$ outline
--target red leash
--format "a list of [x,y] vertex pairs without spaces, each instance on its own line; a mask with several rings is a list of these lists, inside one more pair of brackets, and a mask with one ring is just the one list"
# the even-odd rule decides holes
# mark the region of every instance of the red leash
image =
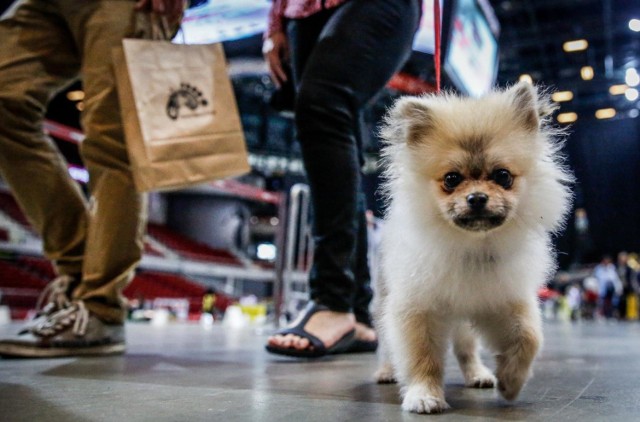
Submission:
[[440,4],[439,0],[434,0],[434,21],[435,43],[434,61],[436,82],[436,92],[439,93],[441,89],[441,17]]

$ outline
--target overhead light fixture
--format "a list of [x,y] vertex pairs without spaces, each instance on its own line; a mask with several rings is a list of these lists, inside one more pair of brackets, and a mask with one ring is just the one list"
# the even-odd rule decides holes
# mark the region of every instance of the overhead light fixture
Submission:
[[640,19],[631,19],[629,22],[629,27],[632,31],[639,32],[640,32]]
[[69,101],[81,101],[85,98],[85,93],[83,91],[79,90],[75,90],[67,92],[66,96]]
[[560,123],[571,123],[576,121],[578,117],[578,115],[574,112],[568,112],[564,113],[561,113],[557,115],[557,121]]
[[552,94],[552,100],[555,102],[562,102],[571,101],[573,98],[573,93],[570,91],[559,91]]
[[639,93],[637,89],[633,88],[630,88],[625,91],[625,98],[629,101],[634,101],[638,99],[639,95]]
[[594,76],[594,71],[592,67],[590,66],[585,66],[581,68],[580,73],[582,79],[585,80],[592,80]]
[[526,82],[530,84],[533,84],[533,80],[531,76],[527,74],[522,74],[521,76],[520,74],[519,81],[522,82]]
[[583,39],[578,39],[580,40],[574,40],[565,42],[563,45],[563,50],[566,52],[574,52],[586,50],[588,48],[588,44],[587,40]]
[[598,119],[608,119],[614,117],[616,114],[616,110],[613,108],[603,108],[605,109],[600,109],[595,112],[595,117]]
[[620,95],[625,94],[626,91],[629,87],[625,84],[617,84],[619,85],[614,85],[610,86],[609,91],[610,95]]
[[633,87],[637,86],[640,82],[640,75],[638,75],[637,70],[634,68],[628,68],[625,73],[625,81],[628,86]]

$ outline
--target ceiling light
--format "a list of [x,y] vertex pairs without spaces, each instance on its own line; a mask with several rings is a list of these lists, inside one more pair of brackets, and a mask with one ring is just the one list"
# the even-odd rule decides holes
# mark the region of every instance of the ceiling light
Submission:
[[573,93],[570,91],[559,91],[552,94],[552,100],[556,102],[562,102],[571,101],[573,98]]
[[614,117],[616,114],[616,110],[613,108],[607,108],[603,109],[600,109],[595,112],[595,117],[598,119],[608,119]]
[[630,101],[634,101],[638,99],[639,95],[639,93],[637,89],[633,88],[630,88],[625,91],[625,95],[626,99]]
[[573,52],[585,50],[588,48],[588,43],[587,41],[583,39],[578,39],[580,40],[574,40],[565,42],[563,45],[563,50],[566,52]]
[[609,93],[612,95],[620,95],[625,94],[626,91],[629,87],[625,84],[620,84],[616,85],[612,85],[609,89]]
[[639,32],[640,32],[640,19],[631,19],[629,22],[629,27],[632,31]]
[[519,81],[522,82],[526,82],[530,84],[533,84],[533,80],[531,76],[527,74],[522,74],[521,76],[520,74]]
[[84,99],[85,95],[83,91],[79,90],[75,90],[67,92],[66,96],[69,101],[81,101]]
[[585,66],[581,68],[580,73],[583,80],[592,80],[594,76],[594,71],[592,67],[590,66]]
[[637,86],[640,82],[640,77],[637,72],[635,68],[629,68],[626,70],[625,77],[625,81],[628,86],[633,87]]
[[565,113],[561,113],[557,115],[557,121],[560,123],[571,123],[576,121],[578,117],[578,115],[574,112],[569,112]]

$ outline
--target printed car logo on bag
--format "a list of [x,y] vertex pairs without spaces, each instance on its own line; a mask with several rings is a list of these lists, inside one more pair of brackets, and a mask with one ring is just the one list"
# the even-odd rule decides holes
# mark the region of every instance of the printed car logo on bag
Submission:
[[[204,107],[209,104],[208,100],[204,97],[202,92],[198,88],[187,83],[181,83],[179,88],[170,93],[166,106],[166,112],[168,117],[173,120],[177,120],[180,117],[188,117],[198,115],[200,114],[195,112],[198,107]],[[191,113],[180,115],[180,111],[182,107],[186,107]]]

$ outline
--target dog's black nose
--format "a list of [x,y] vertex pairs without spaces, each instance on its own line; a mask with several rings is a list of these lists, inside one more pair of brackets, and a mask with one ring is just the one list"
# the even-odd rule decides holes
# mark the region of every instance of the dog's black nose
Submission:
[[474,211],[479,211],[483,209],[486,205],[488,201],[488,195],[480,192],[475,192],[470,194],[466,198],[467,202],[470,208]]

